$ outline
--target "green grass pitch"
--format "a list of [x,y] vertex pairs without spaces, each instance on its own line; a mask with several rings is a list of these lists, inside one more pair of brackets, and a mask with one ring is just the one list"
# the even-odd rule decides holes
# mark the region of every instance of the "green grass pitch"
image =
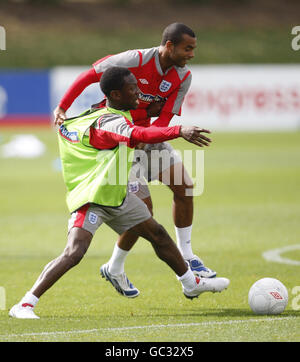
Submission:
[[[140,239],[127,259],[126,271],[130,279],[141,293],[138,298],[131,300],[122,297],[106,282],[99,276],[99,267],[110,257],[117,235],[106,226],[99,229],[86,256],[79,265],[69,272],[41,298],[35,310],[41,320],[16,320],[8,317],[8,310],[29,290],[46,263],[60,254],[66,244],[67,222],[69,217],[65,202],[65,189],[61,175],[53,166],[58,155],[55,131],[47,129],[0,129],[0,146],[10,141],[14,134],[28,133],[35,134],[47,147],[47,153],[36,159],[0,158],[1,171],[0,184],[0,287],[6,298],[2,298],[0,314],[0,341],[147,341],[152,342],[177,341],[300,341],[300,302],[293,293],[294,287],[300,285],[300,266],[267,261],[261,256],[264,251],[300,244],[300,133],[212,133],[213,144],[205,151],[205,185],[203,195],[195,197],[194,206],[195,210],[192,243],[194,252],[202,258],[209,267],[231,280],[230,288],[219,294],[206,293],[192,301],[188,300],[183,296],[180,285],[172,271],[157,258],[147,241]],[[248,292],[251,285],[257,280],[264,277],[273,277],[283,281],[289,292],[289,303],[285,311],[279,316],[255,316],[248,306]],[[151,185],[154,208],[154,217],[175,237],[171,213],[172,195],[166,186]],[[197,148],[180,140],[176,140],[171,143],[178,150]],[[281,255],[289,260],[300,261],[300,249]]]

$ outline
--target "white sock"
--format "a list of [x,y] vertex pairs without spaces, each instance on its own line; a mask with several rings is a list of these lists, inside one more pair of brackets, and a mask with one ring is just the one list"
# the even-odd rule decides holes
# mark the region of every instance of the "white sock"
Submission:
[[124,268],[125,260],[129,251],[124,250],[118,247],[117,242],[114,247],[113,253],[108,263],[109,265],[109,271],[111,274],[116,275],[120,274],[124,272]]
[[181,228],[179,228],[175,226],[176,237],[177,241],[177,245],[184,259],[188,260],[192,258],[193,258],[194,255],[192,251],[191,240],[192,229],[192,225],[187,227]]
[[188,268],[187,272],[180,277],[178,277],[178,279],[182,284],[184,288],[188,291],[190,291],[195,288],[196,284],[197,285],[195,276],[191,270],[189,269]]
[[24,304],[29,304],[33,306],[34,308],[37,303],[39,299],[40,298],[38,298],[29,291],[28,291],[22,299],[20,303],[21,305]]

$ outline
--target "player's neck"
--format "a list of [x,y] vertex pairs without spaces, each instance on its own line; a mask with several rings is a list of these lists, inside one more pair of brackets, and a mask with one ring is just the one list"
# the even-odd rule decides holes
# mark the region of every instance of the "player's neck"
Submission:
[[159,60],[161,68],[164,74],[169,68],[170,68],[174,65],[173,61],[169,58],[168,54],[163,46],[160,46],[159,51]]
[[111,101],[113,100],[107,100],[107,102],[106,106],[110,108],[112,108],[118,110],[125,110],[116,102]]

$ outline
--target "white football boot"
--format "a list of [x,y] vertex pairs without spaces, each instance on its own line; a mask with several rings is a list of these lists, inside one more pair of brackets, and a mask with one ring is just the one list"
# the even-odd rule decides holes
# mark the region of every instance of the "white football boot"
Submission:
[[216,277],[217,273],[213,270],[205,266],[203,262],[198,256],[194,255],[192,259],[187,260],[185,261],[189,264],[188,265],[194,274],[196,276],[200,278],[212,278]]
[[131,283],[124,272],[118,275],[113,275],[109,272],[108,263],[103,265],[102,265],[100,269],[100,273],[102,276],[102,278],[104,278],[111,283],[113,287],[117,290],[117,292],[124,296],[129,298],[133,298],[137,297],[140,293],[138,289]]
[[230,280],[226,278],[200,278],[196,277],[196,284],[195,288],[191,290],[186,290],[183,286],[183,292],[186,298],[187,298],[191,299],[196,298],[201,294],[205,292],[210,292],[214,293],[217,292],[221,292],[229,286]]
[[26,303],[22,304],[20,303],[15,305],[10,309],[9,314],[10,317],[21,319],[40,319],[34,312],[34,307],[30,304]]

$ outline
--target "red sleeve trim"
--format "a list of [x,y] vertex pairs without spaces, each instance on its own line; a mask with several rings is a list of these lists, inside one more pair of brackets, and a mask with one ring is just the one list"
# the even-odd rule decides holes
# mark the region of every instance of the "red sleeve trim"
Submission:
[[189,70],[186,75],[184,77],[181,82],[182,83],[186,80],[191,73]]
[[142,55],[141,51],[138,51],[139,57],[139,67],[141,67],[142,63]]

